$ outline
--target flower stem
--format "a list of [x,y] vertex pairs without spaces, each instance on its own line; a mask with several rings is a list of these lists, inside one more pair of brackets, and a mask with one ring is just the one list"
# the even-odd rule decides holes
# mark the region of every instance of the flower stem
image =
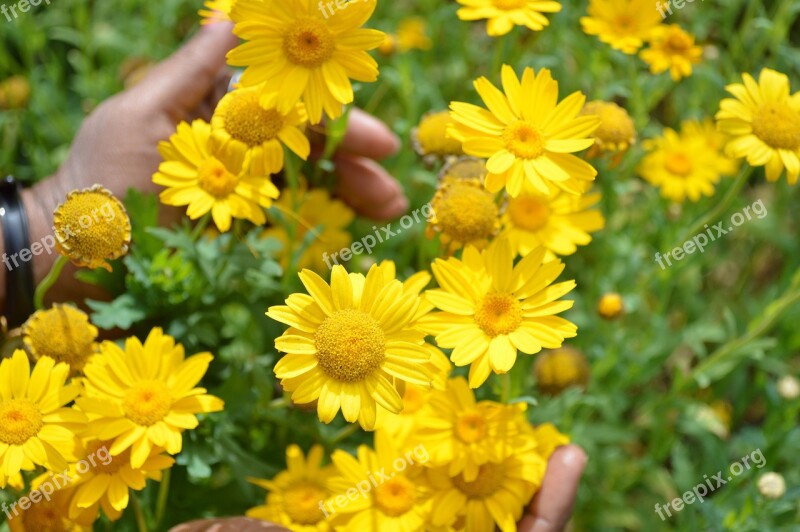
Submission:
[[211,219],[211,213],[210,212],[202,216],[196,225],[194,229],[191,234],[191,238],[192,242],[196,242],[203,234]]
[[718,220],[721,215],[727,210],[731,203],[735,200],[745,183],[747,182],[753,171],[753,167],[749,165],[745,164],[736,180],[728,190],[726,194],[715,207],[702,216],[698,221],[694,223],[679,242],[684,242],[697,234],[709,223]]
[[141,504],[137,496],[134,493],[131,498],[132,505],[134,509],[138,532],[148,532],[148,528]]
[[501,401],[503,404],[507,404],[510,398],[511,384],[511,376],[508,372],[501,375]]
[[68,260],[65,256],[59,255],[46,277],[40,282],[35,291],[34,296],[34,303],[36,310],[41,310],[44,306],[44,298],[47,292],[57,281],[65,265],[67,264]]
[[163,519],[169,494],[171,473],[171,469],[167,469],[163,474],[162,480],[160,484],[157,502],[155,522],[155,528],[156,530],[160,529],[160,526]]
[[359,427],[357,423],[351,423],[336,433],[331,441],[332,446],[337,444],[351,435],[356,432]]

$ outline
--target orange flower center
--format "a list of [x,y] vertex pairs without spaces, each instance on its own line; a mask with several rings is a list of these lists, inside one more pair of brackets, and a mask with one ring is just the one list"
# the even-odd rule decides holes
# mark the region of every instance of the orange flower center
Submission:
[[527,121],[518,121],[506,127],[503,133],[503,139],[508,150],[516,156],[525,159],[533,159],[537,158],[543,154],[545,150],[544,146],[545,142],[544,136],[537,126]]
[[693,169],[693,165],[691,159],[682,153],[672,153],[667,155],[664,164],[667,171],[674,175],[685,177],[691,173]]
[[172,394],[163,382],[155,380],[137,382],[126,394],[123,400],[123,409],[128,419],[141,426],[151,426],[164,419],[171,409],[173,402]]
[[487,295],[481,303],[475,315],[474,319],[478,326],[488,335],[492,337],[509,333],[517,329],[522,322],[522,310],[519,301],[514,297],[509,294],[492,293]]
[[487,463],[480,466],[477,478],[471,481],[464,481],[463,473],[453,478],[453,483],[455,487],[470,498],[484,498],[493,494],[501,488],[505,479],[505,466],[501,463]]
[[304,525],[313,525],[326,519],[319,503],[325,500],[327,493],[324,489],[314,482],[301,480],[286,489],[283,494],[284,502],[282,508],[295,524]]
[[665,42],[665,48],[668,53],[679,55],[683,55],[692,48],[693,44],[690,36],[682,31],[678,30],[679,31],[671,31]]
[[21,399],[12,399],[0,404],[0,442],[9,445],[22,445],[37,434],[44,425],[41,412],[37,405],[28,399],[23,398]]
[[284,52],[291,63],[311,69],[318,68],[332,57],[335,50],[335,45],[333,36],[325,23],[319,19],[308,18],[297,21],[294,26],[289,29],[284,36],[283,47]]
[[403,399],[404,407],[402,413],[404,415],[412,415],[421,409],[427,403],[428,394],[423,392],[424,391],[414,385],[407,384],[406,387]]
[[522,196],[510,200],[508,207],[509,215],[514,225],[527,231],[534,232],[538,231],[547,225],[551,212],[546,203],[539,199],[532,196]]
[[242,142],[251,147],[259,146],[268,141],[276,138],[284,125],[284,118],[276,109],[265,109],[260,105],[258,91],[239,90],[230,94],[230,101],[227,107],[224,118],[225,128],[233,138]]
[[[118,455],[112,457],[109,452],[114,441],[111,440],[107,441],[94,441],[88,444],[86,448],[86,457],[94,456],[92,468],[96,474],[115,475],[125,465],[130,463],[131,448],[130,447]],[[91,463],[93,461],[87,460]]]
[[493,235],[498,221],[498,210],[493,194],[489,192],[476,180],[462,180],[454,179],[445,183],[433,199],[431,204],[436,215],[436,224],[443,233],[457,242],[466,243],[488,239]]
[[233,193],[238,183],[238,177],[229,172],[223,163],[212,157],[202,163],[198,170],[198,174],[199,186],[208,193],[216,198],[224,198]]
[[396,517],[405,514],[414,507],[416,500],[416,487],[410,480],[403,476],[397,476],[380,485],[375,489],[374,496],[375,506],[388,516]]
[[473,443],[482,439],[485,437],[487,428],[484,418],[479,412],[471,411],[460,415],[455,426],[455,434],[463,443]]
[[378,322],[367,313],[354,309],[344,309],[336,312],[324,320],[315,333],[315,342],[318,352],[319,366],[329,377],[342,382],[358,382],[363,380],[381,366],[385,356],[385,338],[384,333]]
[[783,149],[793,151],[800,149],[800,113],[782,102],[770,102],[763,105],[754,115],[752,123],[753,133],[769,146],[775,149]]

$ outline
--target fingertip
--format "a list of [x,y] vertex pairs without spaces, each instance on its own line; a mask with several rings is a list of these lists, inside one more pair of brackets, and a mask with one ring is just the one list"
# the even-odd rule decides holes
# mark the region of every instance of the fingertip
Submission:
[[378,160],[387,158],[397,153],[403,145],[400,139],[384,122],[359,109],[353,108],[350,114],[348,128],[340,149],[362,156]]

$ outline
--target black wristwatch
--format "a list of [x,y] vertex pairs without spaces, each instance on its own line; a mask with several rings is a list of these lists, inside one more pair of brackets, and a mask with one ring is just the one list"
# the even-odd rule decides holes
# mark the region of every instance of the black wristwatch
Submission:
[[4,248],[0,266],[5,269],[6,281],[6,298],[5,313],[9,328],[21,326],[34,311],[34,280],[28,220],[21,197],[22,187],[11,175],[0,180],[0,225],[2,229]]

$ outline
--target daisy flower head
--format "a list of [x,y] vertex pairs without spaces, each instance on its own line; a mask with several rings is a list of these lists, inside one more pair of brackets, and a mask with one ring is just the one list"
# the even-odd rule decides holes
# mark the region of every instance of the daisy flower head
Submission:
[[750,166],[765,166],[767,181],[776,182],[786,168],[788,184],[795,185],[800,175],[800,92],[791,93],[789,79],[785,74],[766,68],[761,71],[758,81],[747,73],[743,74],[744,84],[730,84],[725,89],[735,97],[722,100],[716,117],[718,130],[732,137],[726,147],[727,154],[732,157],[745,158]]
[[597,309],[598,314],[604,319],[611,320],[618,318],[623,314],[625,310],[624,301],[621,295],[615,292],[609,292],[602,295],[602,296],[598,302]]
[[598,36],[601,41],[627,54],[633,55],[641,48],[649,37],[652,31],[662,25],[662,16],[656,6],[655,0],[589,0],[588,15],[580,19],[582,29],[586,34]]
[[67,196],[66,200],[55,209],[53,216],[57,251],[69,259],[75,266],[93,269],[101,267],[109,271],[113,270],[108,261],[124,256],[128,251],[131,240],[131,227],[130,220],[123,204],[107,189],[98,184],[88,189],[71,191]]
[[207,0],[204,4],[204,9],[199,10],[198,13],[201,17],[201,25],[209,25],[217,22],[230,21],[230,12],[236,0]]
[[218,398],[206,393],[206,389],[196,386],[205,374],[213,357],[210,353],[202,353],[186,358],[183,347],[159,328],[153,328],[143,344],[136,336],[126,339],[124,350],[111,341],[101,343],[100,356],[93,357],[84,369],[86,377],[84,394],[76,401],[82,411],[88,415],[90,432],[99,439],[113,441],[108,448],[115,461],[130,448],[130,466],[140,470],[150,457],[154,447],[163,448],[173,456],[182,450],[182,432],[198,426],[197,414],[221,411],[224,403]]
[[72,408],[66,407],[82,391],[78,382],[66,384],[70,371],[69,365],[62,363],[56,364],[53,358],[44,357],[37,361],[32,371],[27,354],[21,350],[16,350],[10,358],[4,358],[0,364],[0,488],[4,488],[10,478],[15,478],[20,471],[31,471],[38,465],[56,471],[63,471],[72,457],[76,437],[86,426],[86,416]]
[[327,485],[330,479],[335,473],[333,466],[322,466],[324,451],[322,446],[314,445],[306,457],[298,445],[290,445],[286,451],[286,460],[287,468],[270,480],[252,478],[248,480],[268,491],[265,504],[248,510],[246,516],[272,522],[298,532],[324,532],[333,530],[320,504],[332,494]]
[[90,440],[85,443],[85,452],[81,459],[85,464],[93,464],[85,470],[71,465],[70,475],[73,479],[74,493],[69,502],[69,518],[80,522],[93,521],[97,519],[100,507],[110,521],[117,521],[130,503],[130,490],[139,491],[144,489],[148,479],[161,480],[163,471],[172,467],[175,461],[172,457],[165,455],[163,449],[156,447],[151,448],[150,454],[142,465],[136,468],[132,467],[130,459],[131,449],[127,449],[117,456],[111,456],[109,450],[114,442],[110,441]]
[[218,230],[225,232],[230,230],[232,218],[246,219],[259,226],[266,221],[264,209],[270,207],[273,200],[278,198],[279,192],[267,175],[252,174],[245,164],[246,152],[233,150],[217,151],[210,142],[212,133],[211,125],[201,120],[195,120],[191,125],[185,122],[178,125],[177,132],[167,141],[162,141],[158,148],[164,160],[153,178],[154,183],[167,187],[159,196],[162,203],[175,206],[188,206],[187,214],[193,221],[210,211]]
[[647,154],[642,160],[637,168],[638,175],[660,189],[662,197],[678,203],[684,202],[687,198],[693,202],[697,202],[704,196],[712,196],[715,191],[715,184],[719,182],[721,175],[716,155],[709,149],[703,138],[685,138],[671,128],[666,128],[661,137],[646,140],[643,144]]
[[503,227],[500,238],[507,237],[514,253],[524,257],[534,250],[541,246],[547,249],[546,260],[575,253],[579,246],[588,245],[592,239],[591,233],[601,230],[605,225],[604,215],[595,207],[602,197],[599,192],[586,193],[579,196],[568,194],[554,187],[551,196],[544,195],[528,186],[518,197],[509,199],[502,221]]
[[448,131],[453,122],[448,111],[427,112],[420,120],[419,124],[412,131],[412,143],[416,152],[424,159],[426,163],[431,164],[440,159],[446,159],[450,157],[463,155],[463,149],[461,143],[449,135]]
[[594,133],[595,143],[587,153],[587,157],[597,157],[605,153],[620,156],[636,143],[637,134],[634,122],[627,110],[613,102],[596,100],[587,102],[580,114],[587,115],[597,115],[601,121],[600,125]]
[[382,45],[386,34],[376,30],[362,28],[376,8],[377,0],[362,0],[348,3],[345,9],[329,9],[314,0],[237,0],[231,12],[231,18],[236,23],[234,32],[246,42],[228,53],[228,61],[231,66],[246,67],[240,81],[244,87],[263,85],[262,104],[269,109],[275,107],[282,113],[287,113],[301,100],[305,103],[311,124],[321,123],[323,112],[331,119],[341,117],[344,105],[354,102],[354,95],[351,81],[372,82],[378,78],[378,63],[366,52]]
[[284,166],[284,145],[302,159],[307,159],[310,153],[310,142],[302,130],[307,120],[304,106],[299,103],[287,113],[282,113],[275,108],[265,108],[260,103],[260,87],[238,88],[223,97],[218,104],[211,121],[211,137],[214,148],[226,157],[236,158],[244,151],[245,157],[243,165],[253,175],[260,176],[278,173]]
[[494,37],[508,34],[514,26],[525,26],[532,31],[540,31],[550,24],[544,13],[557,13],[561,11],[562,7],[558,1],[552,0],[457,0],[462,6],[457,13],[460,20],[469,21],[487,19],[487,34]]
[[[342,495],[355,486],[359,486],[373,477],[382,480],[367,493],[353,500],[348,498],[348,504],[342,507],[334,507],[332,499],[324,503],[330,509],[336,508],[337,513],[333,517],[333,524],[337,530],[388,531],[402,531],[423,530],[431,510],[430,499],[431,493],[421,461],[425,456],[419,457],[415,447],[414,452],[396,446],[384,432],[375,432],[374,450],[365,445],[360,446],[355,457],[339,449],[331,456],[338,473],[329,483],[334,494]],[[389,475],[388,479],[378,476],[384,471]]]
[[[74,486],[69,486],[58,489],[47,497],[41,497],[41,491],[39,491],[39,502],[29,505],[24,509],[19,505],[15,507],[8,517],[8,526],[11,532],[92,532],[94,520],[89,516],[73,519],[69,518],[69,508],[70,502],[75,492]],[[32,481],[31,490],[39,490],[45,481],[53,482],[52,474],[43,474]]]
[[[327,190],[323,188],[309,189],[303,184],[294,190],[285,189],[277,203],[278,208],[267,216],[274,226],[264,231],[263,236],[277,239],[283,245],[279,259],[284,269],[289,268],[292,257],[300,252],[301,246],[307,244],[293,266],[297,269],[310,269],[317,272],[321,272],[330,270],[325,260],[330,261],[330,255],[350,246],[353,237],[346,229],[355,218],[355,212],[340,200],[332,198]],[[297,215],[290,218],[282,215],[286,212],[291,212]],[[293,228],[293,236],[289,235]]]
[[640,52],[640,57],[649,65],[652,74],[659,74],[668,70],[674,82],[692,74],[692,65],[700,62],[702,55],[702,48],[695,45],[695,39],[693,35],[685,31],[677,23],[667,26],[660,26],[653,30],[648,40],[649,48]]
[[591,136],[600,124],[598,116],[578,116],[585,103],[585,96],[577,91],[558,103],[558,85],[548,69],[541,69],[537,75],[531,68],[525,68],[521,80],[510,66],[504,65],[502,69],[502,92],[483,76],[474,82],[475,88],[488,109],[462,102],[451,102],[451,116],[455,124],[450,128],[451,135],[462,143],[466,154],[488,159],[485,186],[490,192],[497,192],[505,187],[511,197],[519,196],[526,181],[545,194],[550,194],[549,182],[570,193],[580,194],[582,181],[592,181],[597,173],[591,165],[571,154],[590,147],[595,142]]
[[504,374],[512,368],[519,352],[534,354],[545,348],[559,348],[565,339],[576,336],[577,328],[573,323],[555,315],[572,307],[573,301],[558,299],[576,287],[574,280],[552,284],[565,267],[560,260],[544,261],[546,249],[542,247],[532,251],[515,266],[513,253],[508,239],[497,239],[483,253],[471,246],[465,248],[462,258],[437,259],[431,267],[440,288],[426,291],[425,298],[442,311],[425,317],[425,324],[435,336],[438,347],[454,350],[449,357],[456,366],[470,365],[469,384],[475,389],[485,382],[490,373]]
[[348,422],[358,422],[366,430],[374,430],[377,408],[384,408],[395,414],[403,409],[403,401],[398,387],[402,381],[428,387],[433,379],[427,365],[431,355],[424,342],[425,333],[417,326],[420,297],[405,288],[401,282],[385,275],[385,270],[374,264],[366,275],[353,273],[348,274],[343,266],[337,265],[332,268],[330,285],[310,270],[303,270],[299,275],[309,294],[291,294],[284,305],[270,307],[266,315],[291,327],[275,341],[275,347],[286,355],[276,364],[274,371],[295,404],[307,404],[317,400],[318,419],[329,424],[340,409]]
[[402,20],[398,26],[395,37],[397,50],[402,53],[415,49],[425,51],[431,49],[432,45],[432,40],[427,34],[427,23],[425,19],[421,17],[410,17]]
[[564,346],[558,349],[545,351],[538,357],[533,367],[533,372],[538,387],[544,394],[552,396],[558,395],[568,388],[574,386],[585,388],[588,383],[590,375],[590,368],[585,356],[575,348]]
[[73,374],[81,371],[90,357],[96,352],[98,331],[96,327],[90,323],[89,318],[84,312],[72,306],[55,304],[50,309],[37,311],[27,320],[23,327],[23,341],[35,360],[44,357],[51,357],[58,363],[63,362],[68,364]]

